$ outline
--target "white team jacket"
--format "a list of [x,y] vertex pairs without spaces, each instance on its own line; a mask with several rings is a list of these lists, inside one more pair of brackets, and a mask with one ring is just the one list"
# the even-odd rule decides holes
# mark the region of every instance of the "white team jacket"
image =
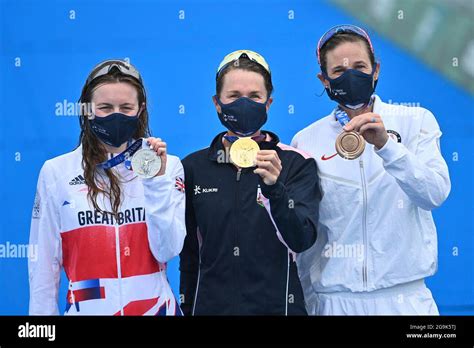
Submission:
[[437,236],[431,210],[440,206],[448,196],[451,187],[447,166],[441,154],[439,141],[442,133],[432,113],[424,108],[387,104],[375,95],[374,112],[380,115],[391,138],[384,147],[377,151],[368,143],[362,156],[355,160],[344,160],[335,153],[335,139],[342,131],[342,127],[335,118],[334,113],[312,124],[295,135],[291,145],[306,152],[317,160],[322,197],[319,210],[318,237],[314,246],[297,257],[298,268],[307,303],[310,307],[315,299],[314,293],[347,291],[354,292],[370,291],[420,279],[434,274],[437,269]]
[[[166,278],[166,262],[181,252],[186,232],[184,221],[185,197],[184,192],[184,172],[180,160],[174,156],[168,156],[166,172],[163,176],[147,179],[140,179],[122,163],[112,169],[122,177],[122,204],[118,218],[94,210],[87,200],[87,187],[84,181],[82,165],[82,146],[73,151],[45,162],[40,172],[30,232],[30,244],[38,246],[38,260],[29,259],[30,299],[30,315],[58,315],[58,294],[60,271],[63,266],[69,281],[65,314],[92,315],[177,315],[181,313]],[[100,194],[97,201],[100,207],[111,211],[110,202]]]

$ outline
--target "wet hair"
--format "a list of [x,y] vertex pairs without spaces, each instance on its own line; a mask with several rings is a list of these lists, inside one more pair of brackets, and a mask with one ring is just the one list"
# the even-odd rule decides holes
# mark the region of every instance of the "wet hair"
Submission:
[[[105,183],[102,169],[98,172],[97,165],[107,160],[107,151],[102,143],[92,131],[89,117],[92,115],[86,114],[82,110],[79,119],[81,131],[79,138],[79,145],[82,145],[82,166],[84,170],[84,176],[86,184],[89,189],[87,196],[95,209],[102,212],[97,203],[97,198],[99,193],[103,193],[110,201],[112,209],[111,213],[117,216],[121,203],[121,187],[119,178],[115,175],[111,169],[106,169],[104,174],[108,177],[110,184],[105,187],[98,185],[97,179],[101,177],[101,182]],[[138,103],[140,112],[138,126],[133,138],[137,139],[150,136],[150,132],[148,124],[148,114],[146,106],[146,98],[143,83],[134,77],[122,73],[116,68],[112,68],[108,74],[100,76],[85,84],[80,97],[80,101],[81,105],[90,104],[95,90],[101,85],[121,82],[130,84],[137,90],[138,96]]]

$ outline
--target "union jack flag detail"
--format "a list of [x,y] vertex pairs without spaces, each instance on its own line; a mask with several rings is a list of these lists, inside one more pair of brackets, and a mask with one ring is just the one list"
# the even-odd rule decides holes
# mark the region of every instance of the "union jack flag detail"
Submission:
[[184,193],[185,191],[185,185],[184,180],[180,177],[176,177],[175,186],[175,188],[179,191]]

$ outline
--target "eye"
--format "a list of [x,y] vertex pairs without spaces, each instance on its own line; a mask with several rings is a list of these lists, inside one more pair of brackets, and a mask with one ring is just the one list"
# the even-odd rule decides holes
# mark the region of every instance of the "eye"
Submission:
[[251,93],[249,96],[250,99],[256,99],[258,100],[262,98],[260,94],[258,93]]

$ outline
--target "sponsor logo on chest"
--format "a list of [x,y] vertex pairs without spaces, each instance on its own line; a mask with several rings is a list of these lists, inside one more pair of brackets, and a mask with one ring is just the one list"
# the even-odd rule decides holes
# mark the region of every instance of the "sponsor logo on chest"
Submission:
[[211,187],[207,187],[203,188],[199,185],[195,185],[194,190],[194,195],[206,194],[211,193],[216,193],[218,192],[218,188]]

